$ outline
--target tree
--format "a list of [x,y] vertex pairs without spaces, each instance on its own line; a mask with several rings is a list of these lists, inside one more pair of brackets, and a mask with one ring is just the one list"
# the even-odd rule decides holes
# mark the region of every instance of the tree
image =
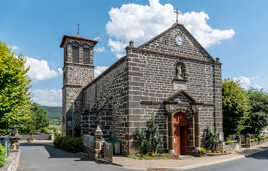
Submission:
[[245,122],[245,126],[246,126],[244,130],[241,131],[242,134],[253,134],[259,136],[261,132],[267,125],[267,117],[265,113],[261,112],[256,112],[258,113],[250,113],[249,117]]
[[240,134],[240,132],[246,128],[245,121],[249,118],[249,114],[250,108],[251,108],[249,99],[246,92],[239,85],[239,83],[229,79],[225,79],[223,82],[222,87],[222,95],[223,105],[222,103],[223,109],[223,130],[226,137],[233,134]]
[[247,127],[241,132],[245,134],[247,133],[254,134],[258,136],[259,136],[263,129],[267,126],[268,122],[268,94],[263,92],[262,90],[252,89],[251,89],[247,92],[248,98],[249,96],[251,108],[249,117],[246,121],[245,124]]
[[250,89],[247,94],[248,94],[249,100],[250,98],[250,103],[252,107],[251,112],[255,113],[258,112],[262,112],[266,114],[267,116],[268,114],[268,94],[264,92],[262,91],[264,90]]
[[48,113],[47,112],[44,108],[35,103],[33,103],[32,108],[32,110],[33,114],[32,112],[33,117],[32,115],[33,121],[33,126],[34,126],[36,130],[38,130],[42,128],[48,127],[49,125]]
[[13,53],[12,53],[5,43],[0,42],[0,135],[6,134],[10,133],[11,129],[17,128],[21,134],[29,129],[29,123],[31,119],[30,109],[31,109],[30,95],[29,91],[30,87],[29,85],[30,81],[26,74],[28,70],[24,68],[25,60],[23,56],[18,57]]

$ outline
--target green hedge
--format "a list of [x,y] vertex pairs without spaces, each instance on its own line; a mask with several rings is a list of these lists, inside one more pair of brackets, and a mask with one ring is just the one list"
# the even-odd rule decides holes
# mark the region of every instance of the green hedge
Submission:
[[47,134],[51,134],[51,133],[50,129],[45,127],[46,128],[43,128],[39,131],[42,133]]
[[6,151],[5,147],[3,147],[0,143],[0,167],[3,166],[6,162],[7,161],[6,156]]
[[228,145],[231,145],[236,144],[231,140],[227,140],[225,143]]
[[83,152],[85,148],[83,144],[82,138],[75,138],[69,137],[67,136],[63,137],[59,136],[61,137],[56,137],[55,141],[54,139],[54,144],[56,148],[59,148],[67,151],[76,153],[77,152]]

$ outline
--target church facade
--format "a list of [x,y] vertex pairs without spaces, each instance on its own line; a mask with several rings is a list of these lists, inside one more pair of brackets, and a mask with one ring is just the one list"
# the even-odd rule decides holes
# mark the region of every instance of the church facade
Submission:
[[77,36],[73,36],[65,35],[62,40],[61,46],[64,50],[63,85],[63,96],[62,125],[63,135],[74,136],[81,136],[85,134],[93,134],[98,124],[103,131],[105,139],[114,139],[120,141],[122,154],[128,154],[136,152],[138,148],[135,138],[136,128],[145,128],[154,116],[164,142],[162,151],[172,151],[177,154],[188,154],[196,148],[204,145],[203,139],[204,131],[208,128],[217,133],[221,133],[222,131],[221,64],[218,58],[214,59],[209,54],[187,30],[182,24],[174,24],[165,31],[142,45],[138,47],[134,47],[132,40],[126,48],[126,55],[121,58],[95,79],[94,77],[93,52],[97,41]]

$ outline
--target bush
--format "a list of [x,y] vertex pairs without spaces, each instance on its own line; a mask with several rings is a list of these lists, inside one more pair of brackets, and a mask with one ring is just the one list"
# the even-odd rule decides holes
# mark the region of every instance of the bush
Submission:
[[56,137],[53,143],[56,148],[60,148],[61,144],[62,140],[63,142],[63,137],[59,136],[60,137]]
[[53,132],[56,137],[60,136],[60,133],[58,128],[54,127],[49,127],[50,130],[53,130]]
[[152,120],[147,129],[141,130],[143,129],[137,129],[136,132],[136,138],[138,141],[141,147],[140,148],[140,153],[143,154],[157,154],[159,149],[162,144],[162,139],[160,135],[158,126],[155,123],[155,119],[153,116]]
[[6,162],[7,161],[6,156],[6,151],[5,147],[3,147],[0,143],[0,167],[3,166]]
[[46,134],[50,134],[52,132],[47,128],[42,128],[40,132]]
[[206,149],[212,150],[216,150],[217,146],[218,146],[219,142],[218,136],[212,132],[211,131],[211,130],[207,128],[205,131],[205,145]]
[[31,136],[27,138],[28,143],[29,142],[33,142],[35,139],[35,138]]
[[235,143],[231,140],[227,140],[225,143],[228,145],[233,145]]
[[202,147],[200,148],[199,148],[197,152],[200,154],[204,154],[208,151],[204,148]]
[[82,138],[74,138],[66,136],[64,137],[58,136],[60,137],[56,137],[55,141],[54,139],[54,144],[56,148],[59,148],[67,151],[76,153],[77,152],[83,152],[85,148],[83,144]]

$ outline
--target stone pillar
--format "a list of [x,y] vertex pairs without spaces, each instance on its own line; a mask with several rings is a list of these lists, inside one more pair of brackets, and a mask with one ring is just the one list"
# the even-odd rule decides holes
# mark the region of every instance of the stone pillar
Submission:
[[100,127],[98,125],[97,128],[95,132],[94,146],[94,150],[95,160],[100,159],[98,158],[102,158],[102,153],[104,141],[103,137],[103,133]]
[[174,142],[174,128],[173,121],[174,113],[172,113],[170,122],[171,124],[170,123],[171,127],[170,128],[171,132],[170,137],[171,135],[170,142],[170,146],[169,153],[174,154],[175,154],[173,147],[174,145],[173,146]]
[[51,137],[50,137],[53,142],[55,139],[55,135],[53,130],[51,130]]
[[195,140],[195,146],[196,150],[198,147],[199,149],[201,145],[200,142],[200,136],[199,121],[199,116],[197,112],[194,114],[195,116],[194,115],[195,119],[195,138],[194,136]]
[[237,142],[240,146],[241,144],[241,138],[239,135],[237,136],[236,137]]
[[18,129],[13,129],[13,131],[12,131],[10,140],[11,142],[11,147],[10,151],[13,152],[18,152],[20,143],[19,144],[20,136],[17,130]]
[[247,134],[246,137],[245,147],[248,148],[252,147],[251,146],[251,135],[249,134]]
[[193,113],[192,120],[192,135],[193,139],[192,137],[193,149],[197,148],[196,147],[196,143],[195,142],[196,138],[195,127],[195,117]]

